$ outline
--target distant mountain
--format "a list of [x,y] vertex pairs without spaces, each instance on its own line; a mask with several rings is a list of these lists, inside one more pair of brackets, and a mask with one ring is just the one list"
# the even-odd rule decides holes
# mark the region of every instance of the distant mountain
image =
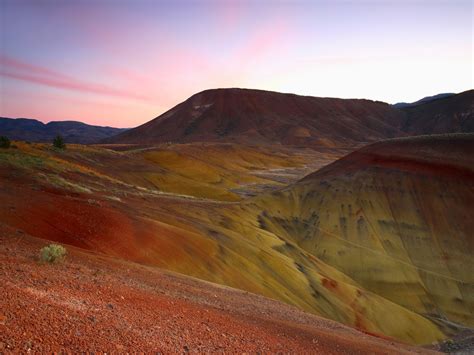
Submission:
[[474,90],[470,90],[459,94],[447,96],[415,105],[409,106],[401,109],[405,114],[405,118],[400,129],[410,135],[442,134],[445,133],[465,133],[474,132]]
[[146,143],[150,144],[168,142],[222,141],[257,144],[278,143],[289,145],[349,145],[360,142],[372,141],[404,135],[398,128],[405,115],[387,103],[356,99],[321,98],[257,90],[232,88],[207,90],[196,94],[155,119],[138,127],[105,140],[108,143]]
[[120,133],[126,131],[127,129],[97,126],[89,125],[81,122],[73,121],[58,121],[45,124],[39,121],[32,119],[20,118],[16,119],[0,117],[0,135],[6,136],[12,140],[21,140],[35,142],[50,142],[55,136],[60,135],[65,139],[66,143],[80,143],[85,144],[92,143],[96,143],[104,139]]
[[416,106],[418,105],[439,99],[445,98],[456,95],[455,93],[442,93],[437,95],[429,96],[425,97],[417,101],[412,103],[408,103],[402,102],[394,104],[393,107],[400,109],[408,107]]

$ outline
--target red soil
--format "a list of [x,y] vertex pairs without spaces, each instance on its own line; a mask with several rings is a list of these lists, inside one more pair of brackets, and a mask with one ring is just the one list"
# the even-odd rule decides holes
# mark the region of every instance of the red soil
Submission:
[[62,351],[72,352],[87,351],[126,352],[226,352],[349,353],[389,353],[428,352],[423,349],[413,348],[399,343],[370,336],[334,322],[305,313],[293,307],[263,297],[174,274],[69,247],[66,259],[58,264],[42,264],[37,261],[38,251],[47,241],[31,237],[23,232],[0,224],[0,281],[2,285],[2,296],[0,300],[0,353],[35,351],[39,352]]

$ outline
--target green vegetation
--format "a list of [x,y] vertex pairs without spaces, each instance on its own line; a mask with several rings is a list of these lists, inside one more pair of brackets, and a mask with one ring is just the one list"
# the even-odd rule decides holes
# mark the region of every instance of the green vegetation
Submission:
[[0,136],[0,148],[4,148],[6,149],[10,147],[11,145],[11,143],[9,139],[5,136]]
[[66,145],[62,136],[58,135],[53,141],[53,146],[58,149],[65,149],[66,147]]
[[45,159],[41,157],[27,154],[20,150],[13,150],[9,149],[8,151],[6,150],[0,151],[0,164],[2,163],[25,169],[30,169],[39,168],[43,167],[45,163]]
[[55,263],[60,261],[63,260],[66,255],[67,251],[66,250],[63,246],[56,244],[50,244],[50,245],[43,247],[40,251],[40,260],[43,262],[51,263]]

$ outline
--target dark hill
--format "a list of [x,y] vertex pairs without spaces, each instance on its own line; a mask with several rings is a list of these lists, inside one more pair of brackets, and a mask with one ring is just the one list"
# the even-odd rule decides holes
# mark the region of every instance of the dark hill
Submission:
[[6,136],[13,140],[21,140],[35,142],[50,142],[55,136],[60,135],[64,137],[66,143],[80,143],[85,144],[92,143],[96,143],[104,139],[126,131],[125,129],[89,125],[81,122],[73,121],[58,121],[45,124],[39,121],[32,119],[20,118],[16,119],[0,117],[0,135]]
[[474,90],[470,90],[456,95],[441,98],[422,104],[401,109],[405,113],[406,117],[401,129],[411,135],[433,134],[454,133],[465,133],[474,132]]
[[408,107],[411,107],[426,103],[443,98],[445,98],[456,95],[455,93],[442,93],[437,95],[429,96],[425,97],[415,102],[410,103],[402,102],[392,105],[396,108],[400,109]]

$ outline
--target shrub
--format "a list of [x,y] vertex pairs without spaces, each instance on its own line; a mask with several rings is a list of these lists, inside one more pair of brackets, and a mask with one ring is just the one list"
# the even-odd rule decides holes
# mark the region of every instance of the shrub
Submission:
[[65,248],[63,246],[56,244],[50,244],[50,245],[43,247],[40,251],[40,259],[42,262],[55,263],[62,260],[65,256],[67,252]]
[[9,148],[11,144],[10,140],[6,137],[4,136],[0,136],[0,148]]
[[53,146],[58,149],[65,149],[66,147],[66,145],[62,136],[58,135],[53,141]]

